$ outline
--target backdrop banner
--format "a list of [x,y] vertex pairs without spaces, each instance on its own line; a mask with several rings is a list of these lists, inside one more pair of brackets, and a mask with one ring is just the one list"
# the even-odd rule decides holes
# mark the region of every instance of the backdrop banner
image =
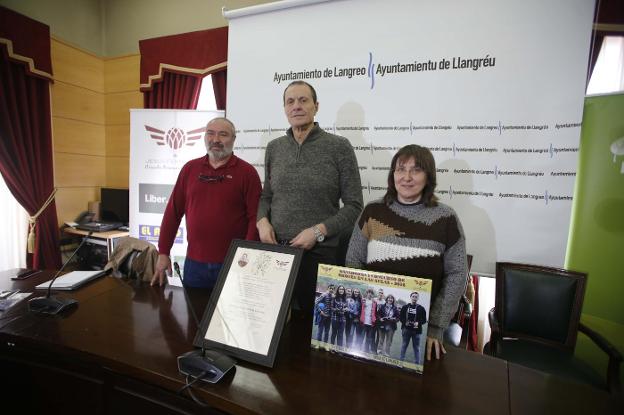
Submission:
[[[157,244],[163,214],[181,168],[188,161],[205,155],[204,134],[208,121],[214,118],[223,116],[223,111],[172,110],[149,109],[132,109],[130,116],[131,126],[130,130],[129,219],[129,228],[131,236]],[[186,251],[186,226],[183,218],[171,252],[172,260],[178,261],[182,267]]]
[[228,114],[239,128],[235,153],[255,166],[264,179],[264,152],[268,141],[283,135],[288,125],[282,108],[283,89],[293,80],[305,80],[316,87],[320,105],[317,120],[324,129],[349,138],[359,160],[365,203],[384,196],[390,161],[397,149],[412,142],[430,148],[437,162],[437,193],[443,202],[455,208],[465,229],[468,253],[474,255],[473,271],[493,275],[495,262],[504,260],[563,266],[564,261],[578,154],[579,139],[594,6],[593,0],[513,1],[492,0],[428,2],[405,0],[343,0],[304,5],[231,18],[229,25],[228,80]]

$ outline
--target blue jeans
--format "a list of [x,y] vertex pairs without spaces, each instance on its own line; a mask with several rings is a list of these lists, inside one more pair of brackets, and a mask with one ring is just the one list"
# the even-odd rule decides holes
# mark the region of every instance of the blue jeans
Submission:
[[408,345],[411,339],[414,353],[415,363],[420,365],[420,341],[421,333],[417,333],[416,330],[407,328],[402,330],[402,342],[400,356],[401,361],[405,360],[405,356]]
[[326,316],[321,316],[320,319],[318,326],[317,335],[317,341],[322,341],[326,343],[328,342],[329,332],[331,320],[330,316],[324,317]]
[[187,258],[185,259],[184,266],[183,283],[186,287],[195,288],[204,288],[213,289],[217,281],[222,264],[218,263],[204,263]]
[[374,346],[374,342],[375,330],[374,326],[362,324],[362,335],[361,335],[363,343],[361,344],[361,348],[363,352],[368,353],[373,353],[377,352],[373,350]]
[[339,346],[343,346],[343,342],[345,326],[345,322],[343,321],[333,320],[331,324],[332,325],[331,344],[336,344],[336,339],[337,341],[337,345]]
[[346,347],[351,347],[351,346],[353,335],[355,328],[355,323],[351,315],[347,315],[346,318],[345,330],[346,342]]

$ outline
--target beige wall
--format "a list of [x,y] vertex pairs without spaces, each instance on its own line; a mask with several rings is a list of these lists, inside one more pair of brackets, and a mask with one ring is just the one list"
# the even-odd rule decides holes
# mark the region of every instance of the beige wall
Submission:
[[59,38],[76,45],[99,56],[104,56],[104,31],[103,6],[107,0],[0,0],[1,5],[50,26],[50,32]]
[[182,0],[178,1],[164,0],[0,0],[0,5],[25,15],[50,26],[51,34],[98,56],[113,57],[138,53],[138,40],[226,26],[227,22],[222,16],[223,5],[230,10],[275,1],[273,0]]
[[51,48],[55,82],[52,86],[52,109],[55,185],[58,189],[57,198],[57,210],[60,223],[72,220],[81,212],[87,209],[89,201],[99,200],[100,187],[128,187],[129,146],[129,108],[142,108],[142,95],[139,91],[139,55],[107,59],[103,59],[66,43],[59,39],[52,39]]
[[222,6],[231,9],[236,9],[264,3],[274,2],[276,0],[183,0],[179,1],[163,0],[107,0],[104,7],[105,13],[104,29],[105,33],[105,56],[117,56],[123,54],[138,53],[138,41],[144,39],[226,26],[228,22],[222,16]]

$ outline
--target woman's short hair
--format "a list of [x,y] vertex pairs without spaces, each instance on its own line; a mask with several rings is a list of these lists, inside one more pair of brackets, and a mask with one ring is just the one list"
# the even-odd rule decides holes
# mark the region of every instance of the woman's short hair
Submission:
[[397,200],[397,191],[394,182],[394,172],[398,163],[404,163],[412,159],[414,160],[416,167],[420,167],[425,173],[427,182],[422,192],[421,200],[425,206],[430,207],[437,206],[438,199],[434,193],[437,184],[436,177],[436,170],[435,161],[432,154],[428,148],[413,144],[402,147],[393,157],[388,175],[388,187],[383,199],[385,204],[389,205]]

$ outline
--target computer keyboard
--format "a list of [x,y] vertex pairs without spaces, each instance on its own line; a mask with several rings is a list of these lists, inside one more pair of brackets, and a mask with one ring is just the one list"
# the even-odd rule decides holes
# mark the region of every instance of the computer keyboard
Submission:
[[79,224],[76,228],[81,230],[97,232],[104,232],[118,229],[124,224],[120,223],[115,223],[93,222],[87,222],[89,223]]

